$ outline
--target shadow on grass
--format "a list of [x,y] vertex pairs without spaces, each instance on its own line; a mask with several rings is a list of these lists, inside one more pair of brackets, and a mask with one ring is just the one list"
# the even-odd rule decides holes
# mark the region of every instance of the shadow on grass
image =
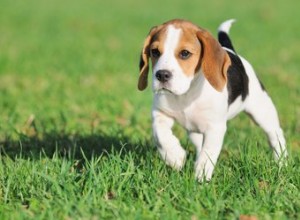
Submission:
[[143,155],[151,148],[153,148],[153,144],[149,141],[134,141],[130,138],[120,134],[116,136],[111,136],[104,134],[76,135],[52,133],[42,134],[42,138],[36,137],[29,137],[21,134],[17,141],[6,138],[4,141],[0,142],[0,154],[8,156],[13,159],[15,158],[34,159],[39,159],[42,157],[52,157],[56,154],[60,157],[66,157],[72,159],[90,159],[94,156],[107,155],[114,153],[116,153],[122,156],[123,155],[130,152],[134,152],[134,154]]

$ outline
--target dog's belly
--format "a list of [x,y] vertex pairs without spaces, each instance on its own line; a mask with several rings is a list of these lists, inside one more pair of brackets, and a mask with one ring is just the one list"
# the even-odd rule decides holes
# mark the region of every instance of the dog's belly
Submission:
[[181,124],[187,131],[191,132],[195,132],[202,133],[206,131],[208,126],[209,126],[209,119],[210,118],[206,117],[206,114],[196,113],[196,112],[191,114],[187,113],[183,114],[183,116],[179,118],[176,118],[176,119],[180,125]]
[[233,118],[242,111],[243,111],[245,107],[245,103],[247,102],[243,101],[242,102],[242,97],[240,96],[231,104],[230,105],[228,109],[227,116],[227,120],[229,120]]
[[[206,126],[203,122],[207,121],[200,115],[196,116],[183,111],[184,112],[173,112],[172,116],[176,121],[178,123],[188,131],[191,132],[200,132],[204,131]],[[196,119],[195,121],[195,117],[197,117]]]

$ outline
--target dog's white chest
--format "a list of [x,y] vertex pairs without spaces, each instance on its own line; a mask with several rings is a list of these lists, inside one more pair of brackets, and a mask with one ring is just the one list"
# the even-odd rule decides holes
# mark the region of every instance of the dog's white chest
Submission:
[[157,95],[155,98],[154,106],[165,114],[173,118],[182,126],[187,130],[193,132],[204,132],[209,126],[209,125],[215,121],[217,117],[216,117],[220,112],[215,111],[225,111],[221,109],[216,107],[214,102],[210,102],[203,98],[199,97],[191,101],[187,99],[181,99],[178,97],[166,94],[167,95]]

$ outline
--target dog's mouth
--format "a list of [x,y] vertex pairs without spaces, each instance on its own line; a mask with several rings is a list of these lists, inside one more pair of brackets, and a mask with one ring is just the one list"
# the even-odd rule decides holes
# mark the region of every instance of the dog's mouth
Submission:
[[173,92],[167,88],[163,87],[164,88],[161,88],[155,91],[156,94],[173,94]]

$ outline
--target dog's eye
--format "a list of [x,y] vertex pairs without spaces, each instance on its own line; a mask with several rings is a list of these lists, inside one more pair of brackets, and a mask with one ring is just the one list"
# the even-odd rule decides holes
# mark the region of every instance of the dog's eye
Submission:
[[159,50],[157,49],[151,49],[151,56],[154,58],[158,58],[161,54]]
[[192,53],[187,50],[183,50],[179,53],[179,57],[184,60],[188,59],[192,54]]

